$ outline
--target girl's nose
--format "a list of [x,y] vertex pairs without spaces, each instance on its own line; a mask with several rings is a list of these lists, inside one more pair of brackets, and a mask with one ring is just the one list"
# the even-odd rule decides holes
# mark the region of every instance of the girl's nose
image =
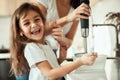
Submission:
[[36,27],[36,24],[34,23],[33,22],[31,26],[33,27]]

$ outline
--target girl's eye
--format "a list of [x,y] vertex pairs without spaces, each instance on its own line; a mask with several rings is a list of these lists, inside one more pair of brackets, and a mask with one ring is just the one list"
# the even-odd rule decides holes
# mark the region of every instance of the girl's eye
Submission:
[[26,22],[25,21],[24,26],[28,26],[30,23],[31,22]]
[[40,18],[36,18],[35,21],[36,23],[36,21],[40,21]]

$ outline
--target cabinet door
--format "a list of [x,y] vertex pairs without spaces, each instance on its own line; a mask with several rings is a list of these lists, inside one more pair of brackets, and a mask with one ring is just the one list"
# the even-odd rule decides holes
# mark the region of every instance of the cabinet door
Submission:
[[12,76],[10,72],[11,66],[11,65],[7,59],[0,59],[0,80],[15,80],[15,78],[13,74]]
[[7,16],[12,15],[16,8],[22,4],[24,2],[29,2],[29,0],[1,0],[0,5],[1,6],[0,9],[0,16]]

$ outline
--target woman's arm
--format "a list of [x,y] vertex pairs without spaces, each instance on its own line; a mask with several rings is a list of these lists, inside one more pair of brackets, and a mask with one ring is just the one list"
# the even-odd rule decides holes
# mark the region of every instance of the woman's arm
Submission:
[[46,17],[47,11],[46,7],[39,2],[35,1],[32,2],[32,3],[40,8],[41,11],[44,17]]
[[[66,23],[73,21],[74,21],[78,18],[82,18],[87,19],[89,18],[87,17],[79,14],[83,14],[83,13],[89,16],[90,15],[89,6],[83,3],[84,4],[82,4],[76,8],[73,12],[67,15],[56,20],[55,20],[58,25],[61,25],[62,28]],[[40,8],[44,16],[46,17],[47,12],[47,8],[43,5],[40,3],[36,1],[32,3],[34,4]],[[51,30],[51,26],[52,28],[51,23],[54,21],[49,21],[51,22],[47,22],[46,25],[46,32],[50,32],[48,31]]]
[[76,30],[78,26],[78,21],[73,21],[72,27],[71,27],[69,31],[65,36],[69,39],[73,40],[74,36],[76,32]]
[[[75,34],[77,27],[78,23],[79,22],[75,19],[80,18],[88,19],[88,17],[81,15],[79,14],[83,14],[83,13],[89,16],[90,14],[89,6],[83,3],[84,4],[82,4],[79,6],[71,13],[66,16],[60,18],[56,20],[55,19],[56,24],[61,25],[62,28],[66,23],[73,21],[73,23],[70,30],[65,36],[67,38],[64,38],[65,42],[69,39],[72,41],[68,41],[67,44],[70,46]],[[54,21],[49,21],[51,22],[46,22],[45,26],[46,25],[45,29],[46,27],[45,31],[46,30],[45,32],[47,36],[48,35],[52,33],[53,26],[52,26]],[[46,18],[47,11],[47,8],[45,6],[38,2],[34,2],[35,5],[39,6],[39,7]]]

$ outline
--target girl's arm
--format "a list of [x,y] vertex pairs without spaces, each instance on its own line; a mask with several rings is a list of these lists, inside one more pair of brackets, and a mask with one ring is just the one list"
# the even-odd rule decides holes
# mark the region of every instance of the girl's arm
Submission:
[[60,51],[58,52],[60,52],[58,60],[59,65],[60,64],[66,59],[66,54],[67,56],[66,52],[67,54],[67,49],[69,48],[72,43],[72,40],[67,38],[63,35],[62,29],[60,25],[58,25],[54,22],[53,26],[54,26],[52,30],[52,36],[58,41],[60,45],[59,49]]
[[[59,25],[57,25],[55,21],[51,24],[53,26],[52,31],[52,33],[51,33],[53,37],[54,38],[58,41],[61,46],[66,46],[64,47],[69,48],[72,43],[72,40],[68,38],[66,38],[66,37],[63,33],[62,27]],[[71,34],[72,36],[72,33]]]
[[79,58],[75,61],[66,65],[57,67],[56,68],[52,68],[48,62],[49,61],[44,61],[36,64],[36,65],[47,78],[48,76],[48,79],[53,80],[57,79],[58,78],[62,77],[67,74],[74,70],[75,69],[83,65],[92,65],[94,62],[97,56],[95,53],[91,53],[93,54],[86,54],[84,55],[80,58]]

